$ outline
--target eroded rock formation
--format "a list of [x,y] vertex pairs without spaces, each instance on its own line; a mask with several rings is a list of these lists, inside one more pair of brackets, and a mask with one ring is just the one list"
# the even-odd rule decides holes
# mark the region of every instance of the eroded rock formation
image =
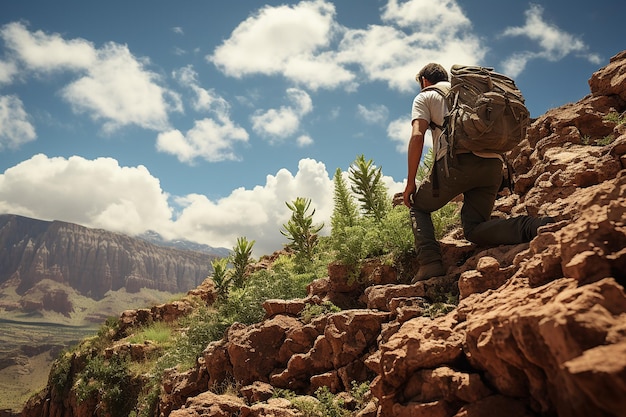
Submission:
[[[0,284],[11,280],[16,283],[18,293],[23,294],[43,280],[50,280],[65,284],[83,295],[98,299],[102,298],[107,291],[125,288],[129,292],[137,292],[142,287],[175,293],[187,291],[199,285],[209,273],[211,256],[202,253],[161,247],[124,235],[58,221],[47,222],[14,215],[0,215],[0,244],[3,249],[0,253]],[[62,293],[48,295],[38,307],[54,309],[66,313],[70,308]]]

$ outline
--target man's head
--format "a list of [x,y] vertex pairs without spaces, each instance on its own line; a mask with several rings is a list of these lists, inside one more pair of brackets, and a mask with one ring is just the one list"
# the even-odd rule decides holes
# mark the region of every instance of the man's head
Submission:
[[448,74],[446,70],[439,64],[435,63],[429,63],[420,70],[416,76],[416,80],[423,89],[424,85],[423,79],[428,80],[431,84],[435,84],[441,81],[448,81]]

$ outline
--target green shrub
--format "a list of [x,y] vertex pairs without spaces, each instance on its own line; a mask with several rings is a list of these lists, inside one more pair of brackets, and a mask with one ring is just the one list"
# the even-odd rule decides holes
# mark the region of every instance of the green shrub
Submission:
[[461,226],[460,217],[460,206],[458,203],[450,202],[435,212],[431,213],[436,239],[440,239],[455,228]]
[[370,389],[370,382],[357,383],[356,381],[352,381],[352,386],[350,392],[356,403],[355,411],[363,410],[367,404],[366,400],[367,394],[371,392]]
[[264,301],[270,299],[285,299],[302,298],[306,296],[306,287],[316,276],[311,273],[296,273],[292,270],[283,269],[279,266],[275,266],[270,270],[261,270],[251,275],[245,288],[232,290],[227,299],[220,303],[218,307],[220,316],[229,323],[238,322],[249,324],[255,323],[263,319],[265,312],[261,306]]
[[596,140],[596,144],[599,146],[605,146],[613,142],[615,139],[614,135],[608,135],[604,137]]
[[164,369],[176,366],[183,370],[191,368],[195,366],[197,360],[210,342],[221,339],[230,323],[220,319],[219,313],[215,310],[205,307],[201,307],[194,310],[192,314],[182,318],[179,322],[180,327],[187,329],[180,336],[176,338],[173,345],[161,359],[158,365],[159,369]]
[[301,319],[305,323],[309,323],[315,318],[325,314],[334,313],[342,310],[329,301],[325,301],[320,304],[307,304],[304,309],[300,314]]
[[129,338],[129,343],[143,343],[147,341],[151,341],[160,344],[169,344],[172,340],[172,328],[163,322],[159,321],[151,324],[141,329]]
[[132,379],[129,369],[129,363],[127,357],[119,355],[113,355],[110,359],[106,359],[99,355],[89,359],[83,371],[79,373],[76,387],[77,397],[81,402],[91,398],[99,399],[103,404],[105,408],[103,415],[109,415],[113,417],[124,417],[128,415],[136,403],[137,398],[137,394],[133,388]]
[[613,122],[619,125],[626,123],[626,113],[611,112],[604,116],[604,120]]
[[63,394],[68,389],[71,384],[70,374],[73,354],[64,350],[53,363],[49,376],[49,385],[59,394]]
[[319,387],[315,392],[315,397],[304,396],[297,396],[293,391],[282,389],[275,389],[273,396],[276,398],[284,398],[290,401],[295,408],[300,412],[303,417],[347,417],[355,414],[366,406],[366,394],[370,392],[370,382],[357,383],[353,380],[350,394],[354,400],[354,404],[348,409],[344,400],[331,393],[327,386]]
[[[346,186],[340,179],[340,170],[335,175],[335,208],[333,214],[333,229],[331,233],[331,247],[335,260],[353,269],[355,275],[362,260],[376,256],[391,255],[392,259],[398,259],[414,251],[414,240],[407,208],[403,206],[391,207],[382,201],[379,184],[382,173],[379,168],[374,170],[372,160],[366,161],[361,155],[351,167],[350,176],[353,192],[360,196],[359,200],[362,204],[364,215],[354,219],[351,213],[350,197],[345,190]],[[449,203],[432,214],[436,238],[439,239],[460,224],[459,207],[458,203]],[[419,168],[417,178],[421,181],[427,176],[433,161],[432,150],[424,156],[424,161]]]

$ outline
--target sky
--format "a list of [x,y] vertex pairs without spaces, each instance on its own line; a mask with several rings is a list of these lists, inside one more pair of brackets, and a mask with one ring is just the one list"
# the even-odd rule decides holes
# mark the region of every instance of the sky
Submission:
[[556,0],[539,2],[488,0],[370,0],[306,1],[114,0],[95,2],[72,0],[0,0],[0,212],[48,220],[58,220],[134,235],[153,230],[167,239],[184,239],[217,247],[233,248],[239,236],[255,241],[254,256],[268,254],[288,243],[280,231],[291,215],[285,203],[300,197],[311,199],[315,223],[325,223],[324,233],[328,233],[333,207],[333,178],[338,167],[345,173],[360,154],[381,168],[390,194],[404,190],[412,99],[420,91],[414,75],[428,62],[488,66],[515,79],[534,118],[552,108],[577,101],[589,94],[588,78],[626,47],[622,29],[622,0]]

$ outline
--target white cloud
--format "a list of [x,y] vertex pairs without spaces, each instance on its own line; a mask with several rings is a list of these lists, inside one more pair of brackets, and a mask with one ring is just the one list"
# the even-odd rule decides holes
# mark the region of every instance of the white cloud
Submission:
[[189,65],[173,72],[173,77],[183,86],[192,90],[195,94],[195,98],[192,102],[192,106],[195,111],[200,112],[206,111],[213,112],[218,115],[223,117],[227,117],[230,110],[230,106],[229,103],[212,89],[207,90],[201,87],[197,80],[197,73],[190,64]]
[[202,158],[210,162],[239,159],[235,151],[235,145],[239,142],[247,142],[249,137],[245,129],[241,127],[231,120],[229,103],[213,90],[206,90],[197,83],[197,74],[191,66],[187,66],[173,72],[174,78],[182,85],[194,92],[195,98],[192,102],[193,109],[198,112],[210,113],[211,117],[206,117],[200,120],[195,121],[194,127],[185,134],[176,129],[161,132],[157,138],[157,150],[175,155],[182,163],[193,163],[196,158]]
[[297,173],[293,175],[286,169],[279,170],[276,175],[268,175],[265,184],[257,186],[250,190],[241,188],[235,190],[227,197],[214,202],[201,195],[191,195],[178,199],[177,203],[184,207],[176,222],[177,230],[184,230],[187,238],[208,243],[214,246],[233,247],[237,237],[245,236],[250,240],[256,240],[255,253],[260,254],[270,253],[281,248],[283,244],[288,243],[285,237],[280,234],[280,228],[288,221],[291,214],[285,203],[293,201],[298,197],[304,197],[312,200],[311,208],[315,208],[314,222],[329,225],[333,207],[332,180],[329,176],[323,163],[308,159],[302,159],[299,164]]
[[382,16],[383,21],[392,22],[404,28],[414,28],[417,26],[421,32],[435,32],[437,37],[447,35],[448,32],[456,32],[462,29],[468,28],[472,25],[469,20],[463,13],[456,1],[444,1],[434,2],[431,0],[411,0],[400,3],[396,0],[389,0],[384,8]]
[[311,112],[313,108],[312,101],[310,97],[305,91],[290,87],[287,91],[287,99],[291,104],[288,106],[282,106],[278,109],[260,110],[256,112],[252,115],[251,119],[253,126],[253,130],[260,135],[267,137],[273,142],[286,138],[293,135],[299,130],[301,118]]
[[360,29],[347,31],[339,46],[338,59],[346,64],[359,64],[368,81],[381,81],[387,83],[389,87],[404,92],[415,91],[416,84],[414,76],[427,62],[437,62],[447,68],[457,63],[474,64],[479,62],[484,56],[486,50],[481,44],[478,38],[468,33],[458,32],[458,28],[447,28],[448,34],[441,33],[437,37],[430,30],[416,26],[413,32],[407,33],[391,26],[372,25],[365,30]]
[[145,167],[120,167],[116,160],[109,158],[101,158],[89,160],[76,156],[68,158],[50,158],[41,153],[5,171],[0,177],[0,212],[18,214],[46,220],[62,220],[88,226],[133,234],[152,229],[156,229],[172,215],[167,203],[167,196],[160,188],[159,180],[153,177]]
[[175,129],[160,133],[157,138],[156,147],[158,151],[173,154],[183,163],[193,163],[196,158],[202,158],[210,162],[216,162],[226,160],[239,160],[234,149],[236,142],[247,142],[249,137],[247,131],[235,124],[228,117],[217,117],[216,119],[206,118],[195,122],[194,127],[184,134]]
[[358,104],[357,107],[357,115],[365,122],[369,124],[380,124],[384,123],[388,119],[389,111],[387,107],[383,105],[373,105],[369,108],[363,105]]
[[257,13],[239,24],[228,39],[206,58],[228,75],[238,77],[253,74],[282,74],[294,81],[305,84],[310,88],[333,88],[351,83],[354,76],[335,62],[333,58],[324,53],[323,49],[327,48],[339,28],[334,21],[335,8],[332,3],[321,0],[301,1],[294,6],[283,5],[275,7],[265,6]]
[[[381,81],[400,91],[411,91],[414,87],[414,74],[426,63],[436,61],[447,67],[459,62],[468,64],[479,63],[486,51],[477,37],[469,33],[472,25],[454,0],[435,4],[422,0],[410,0],[401,4],[391,0],[384,9],[382,17],[388,26],[372,25],[364,29],[351,29],[343,27],[336,22],[334,4],[321,0],[301,2],[293,6],[265,7],[239,25],[225,41],[207,58],[226,74],[236,77],[253,74],[279,75],[312,89],[325,88],[343,88],[351,92],[362,82]],[[428,9],[427,15],[421,12]]]
[[554,62],[562,59],[568,55],[573,53],[586,59],[590,62],[599,65],[602,59],[596,54],[589,53],[587,45],[579,38],[543,20],[543,9],[540,5],[532,4],[525,13],[526,19],[524,26],[510,27],[504,30],[502,36],[521,36],[526,37],[538,44],[540,50],[517,52],[503,62],[503,72],[513,76],[519,75],[524,69],[529,60],[536,59],[543,59]]
[[312,138],[308,135],[300,135],[296,140],[297,145],[300,147],[304,147],[312,145],[314,142]]
[[18,75],[18,70],[15,62],[9,61],[4,61],[0,60],[0,85],[7,84],[11,82],[14,76]]
[[[389,123],[387,130],[387,135],[392,141],[396,143],[396,151],[406,154],[408,150],[408,145],[411,134],[412,128],[410,124],[409,118],[399,118]],[[427,148],[432,147],[432,135],[430,129],[426,133],[424,139],[424,147]]]
[[97,52],[92,43],[82,39],[66,41],[58,34],[47,35],[43,31],[29,32],[25,24],[14,22],[3,26],[0,33],[7,47],[15,53],[20,61],[30,70],[48,72],[63,70],[85,70],[97,63]]
[[17,96],[0,96],[0,152],[5,148],[15,149],[24,143],[34,140],[36,137],[36,131],[23,107],[22,101]]
[[[310,159],[301,159],[295,175],[283,168],[274,175],[268,175],[264,184],[249,189],[239,188],[226,197],[213,201],[203,195],[193,194],[172,198],[161,189],[159,181],[143,166],[121,167],[116,160],[109,158],[86,159],[76,156],[68,158],[52,158],[39,154],[5,171],[0,177],[0,213],[10,213],[47,220],[60,220],[133,235],[149,230],[157,231],[167,239],[186,239],[214,246],[233,248],[238,237],[244,236],[255,241],[255,256],[271,253],[289,242],[279,231],[292,215],[285,203],[300,197],[312,199],[311,209],[315,209],[314,223],[325,223],[324,235],[328,233],[333,209],[333,182],[323,163]],[[382,178],[392,194],[403,190],[403,185],[386,176]]]
[[6,45],[25,72],[46,73],[65,71],[80,77],[63,88],[61,92],[62,97],[69,102],[75,112],[89,114],[95,121],[102,122],[105,132],[111,132],[123,126],[134,125],[153,130],[162,130],[168,127],[168,111],[181,111],[181,103],[178,95],[162,87],[158,75],[146,69],[149,61],[138,59],[131,54],[127,46],[113,43],[108,43],[98,50],[93,44],[83,39],[64,40],[59,34],[47,34],[41,31],[31,32],[21,23],[11,23],[2,27],[0,34]]
[[90,67],[87,75],[73,82],[63,90],[62,95],[70,103],[76,112],[88,112],[95,121],[104,120],[104,127],[106,131],[113,131],[122,126],[134,124],[147,129],[162,130],[168,127],[168,110],[178,108],[176,97],[172,96],[175,103],[171,105],[165,100],[169,93],[156,83],[159,77],[155,73],[145,70],[144,65],[133,56],[126,46],[110,43],[98,52],[98,59],[97,64]]

